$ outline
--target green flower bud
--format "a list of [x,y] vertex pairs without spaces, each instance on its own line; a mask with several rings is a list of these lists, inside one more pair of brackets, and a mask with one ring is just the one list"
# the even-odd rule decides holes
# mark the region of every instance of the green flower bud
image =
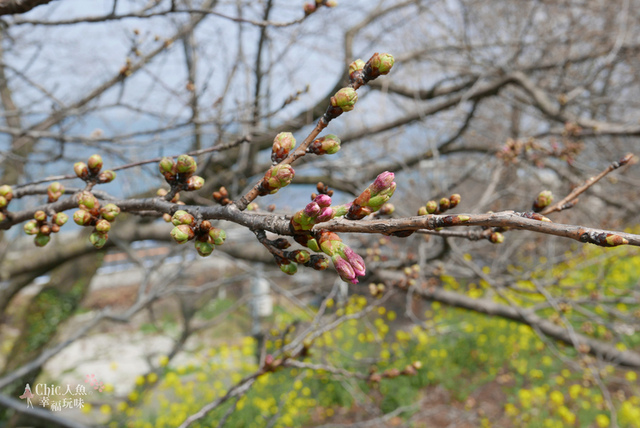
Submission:
[[88,211],[81,209],[74,213],[73,218],[75,223],[81,226],[87,225],[91,222],[92,218],[92,216]]
[[421,206],[418,211],[417,214],[419,216],[423,216],[428,214],[427,210],[425,206]]
[[39,210],[34,213],[34,219],[37,221],[41,222],[46,220],[47,218],[46,212]]
[[295,172],[291,165],[285,164],[281,165],[277,165],[271,168],[265,175],[263,179],[262,186],[267,192],[272,194],[277,192],[281,188],[290,184],[294,177]]
[[187,184],[186,190],[189,191],[194,191],[198,190],[202,188],[205,182],[205,181],[202,177],[198,176],[191,176],[187,181],[186,186]]
[[221,245],[225,242],[226,238],[226,233],[223,229],[213,228],[209,230],[209,235],[211,242],[215,244],[216,245]]
[[101,156],[97,154],[94,154],[89,158],[88,163],[88,168],[93,174],[97,174],[103,166],[103,162]]
[[497,244],[500,244],[504,242],[504,236],[502,233],[498,232],[495,232],[491,234],[489,238],[490,242]]
[[375,77],[379,75],[385,75],[389,73],[394,64],[394,57],[389,54],[381,54],[375,53],[369,61],[372,71]]
[[341,141],[335,134],[330,134],[315,140],[308,147],[307,151],[318,155],[333,154],[337,153],[340,149]]
[[26,234],[31,235],[35,235],[39,232],[39,228],[36,220],[29,220],[24,224],[23,229]]
[[209,256],[214,250],[214,245],[208,242],[199,241],[195,241],[195,247],[197,251],[200,256],[205,257]]
[[53,182],[48,186],[47,191],[48,198],[49,202],[54,202],[56,201],[64,194],[65,190],[64,186],[62,185],[58,182]]
[[89,174],[89,170],[87,165],[83,162],[78,162],[74,164],[74,171],[77,176],[82,179],[86,179],[87,178]]
[[3,208],[7,206],[8,204],[8,202],[4,196],[0,196],[0,208]]
[[174,240],[179,244],[183,244],[190,240],[194,238],[195,234],[190,225],[181,224],[177,226],[171,231],[171,235]]
[[286,264],[280,264],[280,269],[285,273],[289,275],[294,275],[297,271],[297,265],[294,263],[288,263]]
[[458,194],[454,194],[449,197],[450,205],[450,209],[454,208],[459,204],[461,200],[461,196]]
[[120,212],[120,208],[116,205],[112,203],[109,203],[100,209],[100,213],[103,219],[107,220],[107,221],[111,222],[115,221],[116,217],[118,216]]
[[349,71],[350,79],[352,80],[356,77],[357,73],[359,73],[363,70],[365,66],[365,62],[361,59],[357,59],[349,65]]
[[100,249],[105,245],[108,239],[108,234],[104,233],[94,232],[90,235],[89,239],[91,243],[95,248]]
[[172,159],[167,157],[163,157],[159,163],[159,169],[162,175],[166,174],[165,173],[173,174],[177,171],[174,170],[175,164],[175,163]]
[[450,207],[450,202],[448,198],[441,198],[439,205],[440,211],[443,212],[447,211]]
[[176,166],[177,172],[186,176],[189,176],[196,172],[197,167],[197,163],[190,155],[182,154],[177,159]]
[[64,213],[60,212],[61,213],[57,213],[53,216],[52,221],[53,223],[59,226],[63,226],[68,220],[68,216]]
[[436,212],[438,208],[438,203],[437,205],[436,201],[431,200],[426,203],[426,209],[428,214],[432,214]]
[[164,221],[168,223],[171,222],[172,222],[172,216],[169,214],[166,213],[162,215],[164,216],[162,217]]
[[97,222],[95,227],[97,232],[102,233],[106,233],[110,231],[111,227],[111,223],[104,219],[102,219]]
[[48,235],[40,234],[40,233],[35,236],[34,241],[35,245],[39,247],[44,247],[50,240],[50,236]]
[[304,250],[297,250],[292,252],[293,259],[296,263],[300,264],[304,264],[310,261],[310,255],[308,251]]
[[350,87],[346,87],[339,90],[331,99],[331,105],[334,107],[339,107],[343,112],[347,112],[353,110],[358,98],[356,91]]
[[195,220],[193,216],[187,212],[183,210],[177,210],[172,217],[171,222],[176,226],[183,224],[189,225],[193,224]]
[[10,186],[6,185],[2,185],[1,187],[0,185],[0,196],[2,196],[9,202],[12,200],[13,196],[12,189]]
[[553,201],[553,196],[552,191],[546,190],[539,193],[533,205],[533,210],[536,212],[540,211],[551,204]]
[[116,174],[114,171],[110,170],[106,170],[98,175],[98,183],[104,183],[102,184],[111,182],[116,179]]
[[97,208],[98,202],[94,195],[87,191],[84,191],[78,194],[78,203],[79,207],[85,209],[90,210],[94,208]]

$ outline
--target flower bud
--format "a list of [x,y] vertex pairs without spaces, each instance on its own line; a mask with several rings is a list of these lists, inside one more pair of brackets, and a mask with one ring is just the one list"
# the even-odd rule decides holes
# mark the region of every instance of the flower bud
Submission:
[[376,195],[390,188],[394,184],[393,181],[395,176],[393,172],[385,171],[377,176],[376,180],[374,182],[370,187],[373,195]]
[[2,185],[1,187],[0,185],[0,196],[2,196],[6,199],[7,203],[11,201],[13,197],[12,189],[10,186],[6,185]]
[[177,226],[171,231],[171,235],[174,240],[179,244],[183,244],[190,240],[194,238],[195,234],[190,225],[181,224]]
[[49,185],[47,189],[48,201],[51,202],[55,202],[64,194],[65,190],[64,186],[62,185],[58,182],[54,182]]
[[450,205],[450,209],[452,209],[456,207],[460,202],[461,200],[461,196],[458,194],[454,194],[449,197]]
[[426,203],[426,207],[425,207],[428,214],[432,214],[436,212],[438,209],[438,205],[436,202],[436,201],[431,200]]
[[48,235],[41,234],[37,234],[34,239],[34,242],[36,246],[40,247],[44,247],[50,240],[50,236]]
[[89,170],[87,166],[84,162],[78,162],[74,164],[74,171],[77,176],[82,179],[86,179],[89,175]]
[[80,209],[81,208],[89,210],[95,208],[98,203],[94,195],[87,191],[82,191],[84,192],[79,193],[77,198]]
[[176,166],[177,172],[186,176],[189,176],[196,172],[197,164],[193,157],[188,155],[184,154],[177,158]]
[[45,223],[46,224],[41,225],[39,229],[40,234],[46,235],[50,235],[51,233],[51,229],[50,225]]
[[42,222],[46,220],[47,218],[46,212],[39,210],[34,213],[34,219],[37,221]]
[[498,232],[493,232],[490,236],[489,238],[490,242],[494,243],[495,244],[500,244],[504,242],[504,236],[502,233]]
[[89,239],[91,243],[95,248],[100,249],[105,245],[108,239],[108,235],[105,233],[93,232],[89,237]]
[[316,198],[314,198],[314,202],[318,204],[321,208],[329,207],[331,205],[332,201],[330,196],[323,194],[316,196]]
[[226,238],[226,233],[223,229],[213,228],[209,230],[209,237],[213,244],[217,245],[221,245],[225,242]]
[[91,222],[92,218],[91,214],[88,211],[81,209],[77,211],[74,214],[73,218],[75,223],[81,226],[87,225]]
[[161,174],[175,174],[176,172],[175,167],[175,163],[172,159],[167,157],[164,157],[160,160],[159,165],[159,169]]
[[546,190],[539,193],[533,205],[533,210],[536,212],[540,211],[551,204],[553,201],[553,196],[552,191]]
[[89,159],[87,164],[88,168],[91,173],[96,174],[99,172],[103,165],[103,162],[101,156],[97,154],[93,154]]
[[376,78],[380,75],[385,75],[389,73],[394,64],[394,57],[389,54],[381,54],[375,53],[370,59],[368,63],[370,65],[372,72],[372,78]]
[[379,214],[384,215],[390,215],[394,213],[395,211],[395,207],[393,204],[389,203],[384,203],[380,209],[379,212]]
[[294,275],[297,271],[297,265],[294,263],[287,262],[286,264],[280,264],[280,266],[279,266],[282,271],[283,272],[289,275]]
[[356,91],[350,87],[346,87],[339,90],[330,100],[333,107],[339,107],[343,112],[347,112],[353,110],[358,98]]
[[97,222],[95,227],[97,232],[105,234],[105,233],[109,232],[111,227],[111,223],[104,219],[102,219]]
[[39,229],[38,224],[36,220],[29,220],[24,224],[23,229],[26,234],[31,235],[35,235],[39,233]]
[[317,216],[320,212],[321,211],[321,207],[315,202],[310,202],[312,203],[307,204],[304,210],[304,215],[305,215],[312,218]]
[[271,158],[273,162],[280,162],[287,157],[291,150],[295,149],[296,141],[291,132],[281,132],[274,137],[274,142],[272,148],[272,153]]
[[106,170],[98,175],[98,182],[103,184],[106,183],[112,182],[116,178],[116,174],[114,171],[110,170]]
[[318,215],[316,219],[316,223],[319,223],[328,221],[335,217],[335,211],[330,207],[325,207],[327,208],[323,208],[319,215]]
[[448,198],[441,198],[440,202],[439,203],[439,208],[441,212],[443,212],[447,211],[450,207],[450,202]]
[[321,271],[322,270],[326,270],[329,266],[329,262],[327,258],[321,255],[312,255],[308,264],[315,270]]
[[60,229],[60,226],[54,223],[54,224],[51,225],[51,232],[54,233],[58,233]]
[[340,150],[340,146],[341,142],[339,138],[333,134],[329,134],[325,136],[315,140],[310,144],[307,150],[309,153],[313,153],[317,155],[334,154]]
[[427,209],[425,206],[421,206],[418,211],[417,214],[419,216],[423,216],[428,214]]
[[348,246],[344,245],[342,249],[344,256],[346,256],[346,261],[353,267],[354,273],[358,276],[364,276],[366,272],[366,269],[364,261],[361,256],[356,253]]
[[358,283],[357,277],[351,265],[347,261],[335,255],[332,259],[335,268],[340,277],[346,282],[350,282],[354,284]]
[[307,16],[316,11],[317,7],[316,8],[316,4],[312,3],[305,3],[303,7],[304,12],[306,16]]
[[100,213],[102,217],[103,218],[108,221],[111,222],[115,221],[116,217],[118,216],[120,212],[120,208],[116,205],[112,203],[109,203],[100,209]]
[[64,213],[62,212],[58,212],[60,213],[56,213],[52,218],[52,221],[55,225],[59,226],[63,226],[68,220],[68,216]]
[[166,213],[162,215],[164,216],[162,217],[164,221],[168,223],[172,221],[172,216],[169,214]]
[[191,176],[187,181],[186,186],[186,190],[189,191],[193,191],[200,190],[203,186],[205,182],[205,181],[202,177],[198,176]]
[[365,62],[361,59],[358,59],[354,61],[349,65],[349,72],[350,80],[353,81],[357,76],[363,70],[365,66]]
[[304,250],[297,250],[292,252],[292,258],[295,262],[299,264],[304,264],[310,261],[310,255],[308,251]]
[[209,256],[214,250],[214,245],[208,242],[205,242],[196,240],[195,243],[195,247],[197,251],[200,256],[205,257]]
[[3,208],[7,206],[8,204],[8,202],[4,196],[0,196],[0,208]]
[[183,224],[189,225],[193,224],[195,220],[193,216],[187,212],[183,210],[178,210],[173,214],[171,222],[176,226]]
[[281,165],[277,165],[271,168],[265,175],[263,179],[262,185],[268,193],[274,194],[281,188],[290,184],[294,177],[295,173],[294,169],[288,164]]

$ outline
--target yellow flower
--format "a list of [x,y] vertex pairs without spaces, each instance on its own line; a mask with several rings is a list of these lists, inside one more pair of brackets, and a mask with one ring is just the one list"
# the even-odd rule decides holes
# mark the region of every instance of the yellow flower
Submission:
[[564,402],[564,398],[563,394],[559,391],[552,391],[550,395],[550,400],[555,404],[559,406],[561,406]]
[[637,379],[637,373],[633,371],[628,371],[627,373],[626,371],[625,378],[630,382],[635,382]]
[[610,420],[608,416],[604,414],[598,414],[596,417],[596,423],[598,427],[603,428],[609,427],[610,423]]
[[159,358],[159,364],[161,367],[165,367],[169,362],[169,360],[168,356],[164,355]]

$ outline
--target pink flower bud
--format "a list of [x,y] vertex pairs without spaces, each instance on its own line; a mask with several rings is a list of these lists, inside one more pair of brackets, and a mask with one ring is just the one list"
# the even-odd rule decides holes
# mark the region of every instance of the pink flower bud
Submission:
[[325,207],[327,208],[323,208],[319,215],[317,216],[316,221],[317,223],[324,222],[331,220],[334,216],[335,214],[334,210],[330,207]]
[[366,272],[366,269],[364,261],[361,256],[356,253],[349,247],[345,245],[343,251],[347,258],[347,262],[351,265],[354,271],[357,276],[364,276]]
[[351,265],[346,261],[338,256],[334,256],[332,259],[335,268],[339,275],[344,281],[353,283],[354,284],[358,283],[357,277]]
[[394,184],[393,181],[395,177],[393,172],[386,171],[378,175],[378,176],[374,182],[370,187],[373,194],[377,194],[389,188]]
[[319,194],[314,200],[314,202],[318,204],[321,208],[329,207],[330,206],[332,202],[331,197],[325,194]]
[[309,217],[315,217],[320,213],[321,209],[321,208],[316,202],[312,202],[308,204],[307,205],[304,210],[304,214]]

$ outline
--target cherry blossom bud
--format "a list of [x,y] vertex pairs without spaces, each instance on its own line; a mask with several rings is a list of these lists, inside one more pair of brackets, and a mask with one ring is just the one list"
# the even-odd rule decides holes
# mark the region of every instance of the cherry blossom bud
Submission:
[[388,189],[394,184],[393,181],[395,176],[393,172],[385,171],[377,176],[376,180],[374,182],[370,187],[373,195],[375,195]]
[[546,190],[539,193],[534,202],[533,207],[534,212],[538,212],[550,205],[553,201],[553,195],[551,191]]
[[349,65],[349,71],[350,81],[354,81],[357,76],[357,75],[361,73],[365,66],[365,62],[361,59],[358,59],[354,61]]
[[318,215],[316,219],[316,223],[319,223],[328,221],[335,217],[335,211],[330,207],[325,207],[327,208],[323,208],[319,215]]
[[334,256],[332,259],[335,268],[341,278],[346,282],[350,282],[354,284],[358,283],[357,277],[351,265],[346,261],[338,256]]
[[116,178],[116,174],[114,171],[110,170],[106,170],[98,175],[98,182],[103,184],[106,183],[112,182]]
[[105,245],[108,239],[108,234],[104,233],[94,232],[89,236],[89,239],[91,243],[95,248],[100,249]]
[[209,232],[212,228],[211,222],[207,220],[202,220],[199,226],[201,232]]
[[172,223],[176,226],[183,224],[189,225],[193,224],[195,220],[193,216],[187,212],[183,210],[178,210],[173,214],[172,219]]
[[296,263],[300,264],[304,264],[310,261],[310,255],[308,251],[304,250],[297,250],[292,252],[292,258]]
[[343,112],[347,112],[353,110],[358,98],[356,91],[350,87],[346,87],[341,89],[331,98],[331,106],[340,108]]
[[426,207],[425,207],[428,214],[432,214],[436,212],[438,209],[438,205],[436,201],[431,200],[426,203]]
[[493,232],[490,236],[489,238],[490,242],[494,243],[495,244],[500,244],[504,242],[504,236],[502,233],[498,232]]
[[314,202],[318,204],[321,208],[329,207],[331,205],[332,201],[330,196],[323,194],[322,194],[315,197]]
[[172,159],[167,157],[164,157],[160,160],[159,165],[159,169],[161,174],[175,174],[176,170],[175,169],[175,163]]
[[87,165],[83,162],[78,162],[74,164],[74,171],[77,176],[82,179],[86,179],[89,175],[89,170]]
[[91,222],[92,218],[91,214],[88,211],[81,209],[77,211],[74,214],[73,218],[75,223],[81,226],[87,225]]
[[26,234],[31,235],[35,235],[39,233],[39,229],[38,224],[36,220],[29,220],[24,224],[23,229]]
[[194,238],[195,235],[193,230],[190,225],[181,224],[177,226],[171,231],[171,235],[174,240],[179,244],[183,244],[190,240]]
[[82,208],[89,210],[95,208],[98,203],[98,202],[94,196],[94,195],[89,192],[85,191],[84,191],[80,193],[79,193],[77,198],[79,206]]
[[423,216],[428,214],[427,210],[425,206],[421,206],[418,211],[417,214],[419,216]]
[[39,232],[44,235],[50,235],[51,233],[51,229],[50,225],[45,223],[46,224],[41,225],[39,229]]
[[164,221],[168,223],[172,221],[172,216],[170,214],[165,213],[162,217]]
[[460,202],[461,200],[461,196],[458,194],[454,194],[449,197],[450,205],[450,209],[452,209],[456,207]]
[[357,276],[364,276],[366,272],[366,269],[364,261],[361,256],[356,253],[348,246],[344,245],[342,251],[345,256],[347,261],[352,267],[354,271]]
[[54,233],[58,233],[60,229],[60,226],[56,224],[52,224],[51,227],[51,232]]
[[272,153],[271,157],[272,161],[277,163],[280,162],[288,156],[291,150],[295,149],[296,141],[291,132],[281,132],[274,137],[274,142],[272,148]]
[[341,142],[339,138],[333,134],[329,134],[325,136],[315,140],[310,144],[307,150],[309,153],[313,153],[317,155],[334,154],[340,150],[340,146]]
[[441,198],[441,199],[439,202],[439,208],[441,212],[443,212],[447,211],[450,207],[450,202],[448,198]]
[[381,54],[375,53],[369,60],[368,64],[371,68],[372,72],[372,78],[376,78],[380,75],[385,75],[389,73],[394,64],[394,57],[389,54]]
[[108,221],[104,219],[102,219],[97,222],[95,227],[97,232],[102,233],[106,233],[110,231],[111,227],[111,223]]
[[276,193],[281,188],[290,184],[294,177],[295,172],[291,165],[284,164],[282,165],[277,165],[271,168],[265,175],[262,182],[262,186],[267,193]]
[[39,247],[44,247],[50,240],[50,236],[48,235],[40,234],[40,233],[35,236],[34,241],[35,245]]
[[8,204],[8,202],[5,197],[1,196],[0,197],[0,208],[3,208],[7,206]]
[[39,210],[34,213],[34,219],[37,221],[42,222],[46,220],[47,216],[45,212],[40,210]]
[[307,16],[316,11],[317,8],[315,4],[313,3],[305,3],[303,7],[304,12]]
[[196,172],[197,167],[197,163],[190,155],[182,154],[177,159],[176,166],[177,172],[186,176],[189,176]]
[[214,245],[208,242],[198,241],[199,240],[195,241],[195,247],[197,251],[200,256],[205,257],[209,256],[214,250]]
[[304,214],[308,217],[315,217],[320,213],[321,209],[321,208],[316,202],[312,202],[308,204],[307,204],[304,210]]
[[193,191],[200,190],[203,186],[205,182],[205,181],[202,177],[198,176],[192,176],[187,180],[186,187],[187,185],[186,190],[189,191]]
[[89,159],[87,164],[88,168],[91,173],[96,174],[99,172],[103,165],[103,161],[100,155],[96,154],[93,154]]
[[323,256],[319,255],[312,255],[308,264],[309,265],[315,270],[321,271],[322,270],[326,270],[329,266],[329,262],[327,258]]
[[225,242],[226,238],[226,233],[223,229],[213,228],[209,231],[209,236],[212,242],[216,245],[221,245]]
[[395,211],[395,207],[393,204],[389,203],[386,203],[380,208],[379,213],[381,215],[390,215],[394,213]]
[[116,217],[118,216],[120,212],[120,208],[116,205],[112,203],[109,203],[100,209],[100,213],[102,217],[103,218],[108,221],[111,222],[115,221]]
[[325,0],[324,5],[327,7],[332,8],[337,6],[338,4],[339,3],[335,0]]
[[289,275],[294,275],[297,271],[297,265],[294,263],[288,262],[287,264],[283,263],[279,266],[282,271],[283,272]]
[[0,185],[0,196],[2,196],[6,199],[7,203],[11,201],[13,197],[12,189],[10,186],[6,185],[2,185],[1,187]]
[[64,213],[62,212],[58,212],[60,213],[56,213],[52,218],[52,221],[55,225],[59,226],[63,226],[68,220],[68,216]]

